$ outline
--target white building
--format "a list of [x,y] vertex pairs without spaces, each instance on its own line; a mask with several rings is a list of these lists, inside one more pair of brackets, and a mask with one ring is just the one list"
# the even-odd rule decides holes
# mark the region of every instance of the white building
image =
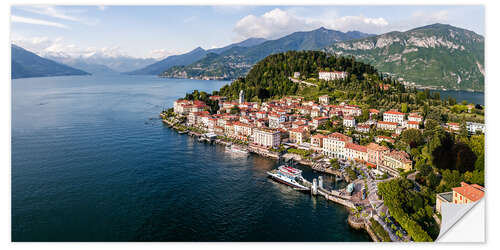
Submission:
[[394,122],[400,124],[402,124],[404,120],[404,113],[399,112],[394,110],[392,110],[384,112],[383,117],[383,121],[388,122]]
[[274,147],[279,147],[281,138],[280,132],[276,130],[272,130],[263,128],[259,129],[254,129],[253,134],[253,140],[254,144],[265,147],[271,147],[276,148]]
[[466,126],[469,133],[474,134],[478,131],[480,131],[482,133],[486,132],[485,131],[485,124],[481,123],[470,122],[466,122]]
[[416,121],[410,121],[410,120],[406,122],[406,126],[404,126],[408,129],[419,129],[419,125],[420,123]]
[[242,104],[244,101],[245,100],[244,95],[244,91],[242,90],[240,90],[239,97],[239,104]]
[[333,157],[341,159],[346,159],[345,153],[344,150],[346,143],[348,143],[352,142],[352,138],[343,134],[339,133],[333,133],[324,138],[323,139],[323,154],[329,156],[329,157]]
[[287,122],[286,121],[286,117],[285,115],[281,115],[276,113],[273,113],[268,115],[269,127],[272,128],[279,128],[281,123]]
[[361,115],[362,114],[362,110],[357,106],[353,105],[346,105],[342,103],[338,108],[342,113],[343,115],[352,116],[356,117]]
[[408,116],[408,121],[418,122],[418,123],[422,122],[423,119],[422,116],[419,115],[415,113],[410,113]]
[[392,131],[396,130],[398,123],[394,122],[384,121],[379,121],[377,124],[377,129],[388,130]]
[[358,124],[356,127],[356,131],[363,133],[369,133],[370,131],[370,127],[371,129],[370,125],[366,124]]
[[352,143],[346,143],[345,145],[344,154],[347,160],[355,160],[368,161],[368,157],[367,148],[368,147]]
[[339,79],[345,79],[348,75],[348,73],[347,72],[335,71],[331,72],[321,71],[319,73],[319,79],[327,81]]
[[235,122],[233,125],[235,134],[238,135],[247,136],[251,136],[252,134],[252,127],[251,125],[240,122]]
[[191,101],[185,100],[181,100],[183,99],[174,101],[173,109],[176,114],[181,114],[183,115],[188,114],[190,113],[193,106]]
[[349,116],[345,116],[343,119],[343,123],[344,127],[350,128],[354,128],[356,125],[355,119],[354,118]]
[[329,103],[329,96],[327,95],[323,95],[319,97],[319,103],[324,105],[328,105]]

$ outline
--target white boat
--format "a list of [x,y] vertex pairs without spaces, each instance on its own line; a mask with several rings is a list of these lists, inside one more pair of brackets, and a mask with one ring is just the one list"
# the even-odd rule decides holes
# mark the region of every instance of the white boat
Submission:
[[302,172],[301,170],[291,167],[284,165],[278,167],[278,169],[275,169],[267,172],[268,175],[275,180],[282,183],[293,187],[298,189],[305,190],[310,190],[308,189],[310,188],[305,185],[305,181],[301,174]]
[[243,154],[247,154],[249,153],[248,150],[245,149],[239,146],[235,145],[231,145],[226,147],[226,151],[234,153]]

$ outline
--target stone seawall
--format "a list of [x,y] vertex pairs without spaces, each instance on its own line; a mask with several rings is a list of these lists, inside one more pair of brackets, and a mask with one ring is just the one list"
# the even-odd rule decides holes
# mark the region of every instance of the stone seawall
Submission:
[[374,242],[380,242],[379,238],[376,235],[372,230],[370,227],[370,224],[364,219],[357,218],[352,214],[351,213],[348,217],[348,225],[353,228],[357,230],[359,230],[364,229],[369,235]]

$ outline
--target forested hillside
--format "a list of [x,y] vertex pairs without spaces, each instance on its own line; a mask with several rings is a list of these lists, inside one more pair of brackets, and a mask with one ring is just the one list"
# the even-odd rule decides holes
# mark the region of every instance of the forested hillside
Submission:
[[[318,72],[322,69],[345,71],[349,72],[349,79],[342,81],[338,81],[347,85],[350,83],[357,83],[369,79],[379,79],[376,69],[368,64],[356,61],[352,58],[348,58],[339,56],[330,56],[323,52],[315,51],[291,51],[283,53],[275,54],[267,57],[255,65],[250,71],[246,77],[238,79],[231,84],[224,87],[220,90],[220,94],[231,97],[236,97],[241,89],[244,89],[247,100],[260,99],[267,99],[271,97],[278,97],[286,95],[296,95],[300,89],[299,84],[293,82],[288,79],[295,72],[300,72],[303,79],[313,78],[317,78]],[[323,83],[319,83],[320,87],[326,88]]]

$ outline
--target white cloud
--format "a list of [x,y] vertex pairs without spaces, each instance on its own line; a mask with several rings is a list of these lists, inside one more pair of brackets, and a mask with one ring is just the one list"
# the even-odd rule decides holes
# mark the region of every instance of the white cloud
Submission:
[[162,59],[168,56],[183,53],[178,51],[171,51],[163,49],[159,49],[151,50],[148,54],[143,57],[133,57],[119,46],[103,47],[99,48],[93,47],[80,47],[72,43],[68,43],[61,37],[53,39],[45,36],[37,37],[27,37],[17,34],[12,34],[12,43],[24,48],[41,56],[47,57],[70,58],[88,58],[92,57],[97,58],[116,58],[123,57],[149,59],[153,58],[154,60]]
[[185,23],[190,23],[196,21],[198,19],[197,16],[191,16],[186,18],[182,21]]
[[169,56],[174,55],[181,54],[181,52],[177,51],[172,51],[164,49],[154,49],[153,51],[152,49],[149,53],[145,58],[152,58],[158,60],[163,59]]
[[276,8],[259,16],[252,15],[248,15],[240,19],[233,28],[235,35],[234,40],[240,40],[252,37],[261,37],[269,39],[274,39],[299,31],[307,31],[323,27],[344,32],[356,30],[367,33],[378,34],[394,31],[403,31],[425,25],[436,23],[448,23],[450,18],[450,14],[448,10],[442,10],[433,12],[425,11],[415,11],[408,18],[391,22],[382,17],[369,17],[361,14],[356,16],[352,15],[346,16],[341,16],[331,9],[326,9],[322,11],[312,14],[305,8],[294,7],[284,10]]
[[262,37],[270,39],[274,39],[297,31],[306,31],[315,29],[322,27],[343,31],[348,31],[355,30],[372,33],[380,31],[390,24],[382,17],[366,17],[362,15],[356,16],[344,16],[338,17],[335,12],[330,12],[318,13],[313,17],[306,17],[298,15],[296,9],[283,10],[276,8],[259,16],[249,15],[244,17],[237,22],[233,30],[238,35],[237,39],[242,39],[252,37]]
[[[74,14],[75,10],[71,11],[69,11],[51,6],[34,5],[32,6],[22,6],[18,7],[18,8],[23,10],[29,12],[50,17],[55,18],[72,21],[80,21],[80,19],[74,16],[72,16],[70,12]],[[80,11],[76,11],[78,13],[82,12]]]
[[46,37],[24,37],[13,33],[12,38],[12,43],[31,51],[41,56],[50,56],[70,58],[83,57],[95,56],[112,57],[127,56],[127,54],[117,46],[111,47],[96,48],[92,47],[83,48],[71,43],[66,43],[62,37],[60,37],[53,39]]
[[48,21],[40,19],[31,18],[13,15],[11,17],[11,22],[18,23],[24,23],[28,24],[41,25],[55,27],[67,29],[69,29],[69,27],[63,24],[55,22]]
[[276,8],[260,16],[248,15],[239,20],[233,30],[238,36],[239,40],[251,37],[260,37],[273,39],[299,30],[310,29],[313,25],[306,20],[295,16],[278,8]]
[[[58,7],[42,5],[33,5],[31,6],[15,6],[15,8],[23,11],[52,18],[68,21],[80,23],[93,26],[99,23],[99,19],[90,19],[84,15],[88,11],[84,8],[72,7]],[[99,10],[104,10],[108,7],[104,6],[98,6]]]

